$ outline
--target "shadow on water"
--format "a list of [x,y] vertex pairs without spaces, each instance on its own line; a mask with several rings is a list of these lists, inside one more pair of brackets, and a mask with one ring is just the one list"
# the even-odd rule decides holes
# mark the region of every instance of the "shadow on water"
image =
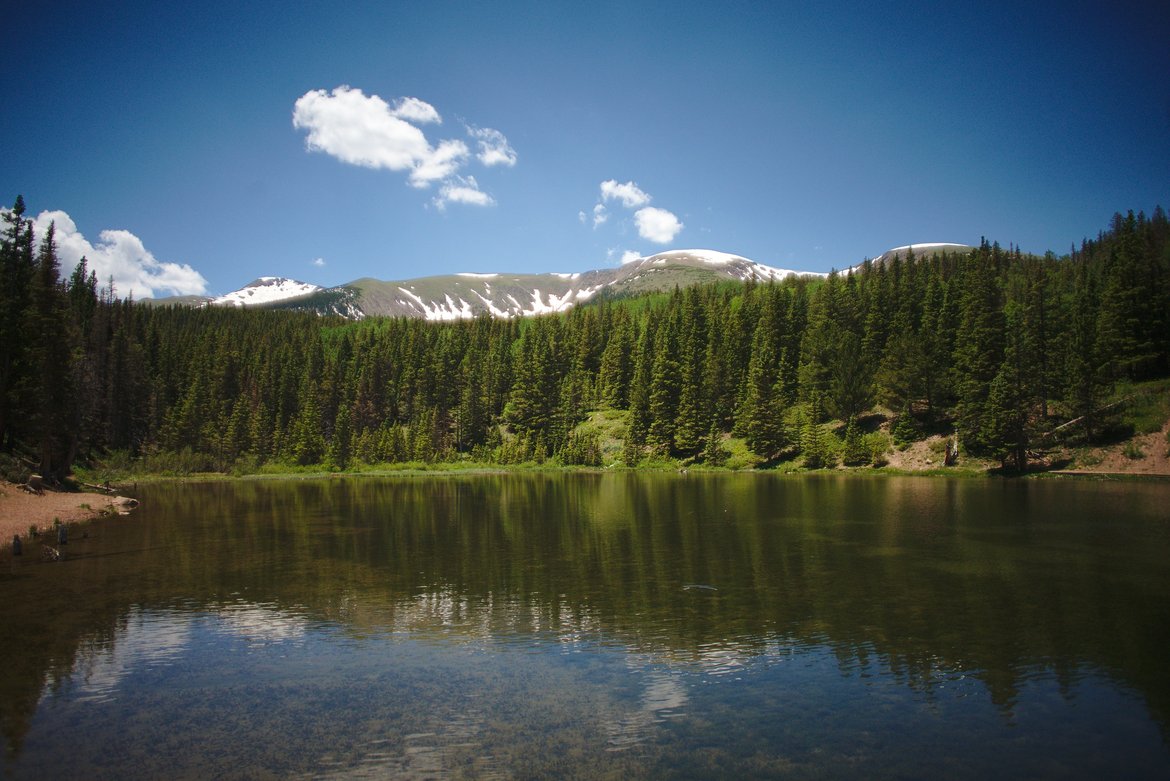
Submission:
[[[391,775],[591,774],[647,776],[809,774],[866,775],[876,756],[890,775],[957,774],[947,751],[964,757],[966,772],[996,770],[996,751],[920,748],[886,723],[919,726],[926,741],[1009,740],[1001,730],[1036,729],[1036,745],[1077,745],[1097,733],[1082,721],[1087,707],[1139,698],[1145,707],[1110,715],[1159,736],[1144,769],[1166,770],[1170,687],[1163,658],[1170,636],[1170,492],[1165,486],[824,476],[574,474],[219,482],[148,486],[137,515],[97,525],[63,563],[14,562],[3,584],[0,719],[13,774],[69,775],[50,757],[48,731],[84,704],[158,738],[150,720],[169,719],[193,731],[200,745],[222,748],[222,764],[200,764],[228,775],[352,772],[356,761]],[[247,764],[231,751],[246,728],[273,743]],[[1089,772],[1039,753],[1034,770],[1040,776]],[[171,761],[198,750],[163,733]],[[807,748],[814,734],[834,750],[827,757]],[[559,751],[583,764],[559,765],[549,758]],[[1099,744],[1100,757],[1134,748]],[[113,753],[124,761],[146,752],[139,747]],[[133,682],[137,706],[117,695]],[[992,723],[977,703],[987,701],[998,716]],[[420,713],[409,715],[397,703],[416,702]],[[1035,728],[1038,713],[1060,723]]]

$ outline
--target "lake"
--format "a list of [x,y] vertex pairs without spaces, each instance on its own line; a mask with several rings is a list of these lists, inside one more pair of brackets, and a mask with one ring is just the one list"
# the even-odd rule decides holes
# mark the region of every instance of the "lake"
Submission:
[[1026,481],[823,475],[622,473],[417,476],[149,484],[134,515],[73,527],[63,562],[0,558],[0,719],[5,751],[0,778],[614,778],[1167,778],[1170,773],[1170,486],[1163,482]]

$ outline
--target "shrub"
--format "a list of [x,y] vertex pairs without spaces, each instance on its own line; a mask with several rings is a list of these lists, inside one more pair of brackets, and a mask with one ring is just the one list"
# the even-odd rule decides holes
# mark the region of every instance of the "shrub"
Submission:
[[846,427],[842,449],[842,462],[848,466],[858,466],[871,464],[873,460],[872,451],[866,447],[865,440],[860,431],[855,418],[851,417]]
[[868,453],[871,464],[876,467],[885,466],[888,462],[887,454],[891,446],[891,442],[889,436],[880,431],[876,431],[869,434],[864,435],[862,439],[863,445]]
[[894,444],[899,450],[904,450],[912,443],[921,437],[921,433],[916,422],[909,413],[904,413],[899,415],[891,431]]
[[558,457],[561,463],[566,465],[599,466],[602,464],[600,439],[596,432],[572,432],[567,437],[565,443],[558,453]]
[[816,423],[810,414],[806,419],[801,431],[801,448],[804,459],[804,466],[809,469],[816,469],[834,466],[836,461],[836,449],[837,439],[820,424]]
[[1130,440],[1123,446],[1123,453],[1125,457],[1135,461],[1145,457],[1144,449],[1136,441]]
[[31,473],[29,469],[17,458],[8,454],[0,454],[0,477],[9,482],[20,484],[26,483]]

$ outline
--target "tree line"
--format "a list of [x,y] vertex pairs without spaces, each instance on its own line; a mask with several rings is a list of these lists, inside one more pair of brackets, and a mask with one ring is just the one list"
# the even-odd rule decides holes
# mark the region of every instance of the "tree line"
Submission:
[[[20,197],[4,217],[0,269],[0,450],[24,457],[46,476],[63,479],[76,461],[118,453],[134,459],[167,455],[193,469],[256,468],[266,463],[348,467],[355,463],[441,461],[601,463],[599,435],[582,423],[593,410],[620,410],[625,421],[622,461],[630,466],[652,457],[721,464],[728,436],[740,437],[763,463],[799,458],[808,467],[872,461],[864,430],[876,405],[895,413],[894,436],[912,439],[926,427],[952,428],[965,449],[1022,468],[1038,435],[1064,420],[1081,417],[1090,437],[1102,426],[1098,410],[1116,382],[1170,374],[1170,224],[1165,213],[1116,215],[1109,228],[1061,258],[1032,256],[985,241],[971,251],[916,256],[911,252],[822,279],[794,278],[772,283],[721,283],[580,306],[565,314],[514,320],[480,318],[450,323],[375,317],[357,323],[299,312],[151,306],[118,297],[111,284],[102,287],[84,259],[63,278],[52,228],[36,237]],[[827,441],[826,421],[840,421],[841,441]]]

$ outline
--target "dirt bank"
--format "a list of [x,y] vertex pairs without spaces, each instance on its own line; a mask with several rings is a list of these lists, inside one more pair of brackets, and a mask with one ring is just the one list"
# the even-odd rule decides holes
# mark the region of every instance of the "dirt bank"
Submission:
[[51,529],[56,518],[65,523],[89,520],[105,513],[126,511],[134,500],[95,493],[77,493],[46,491],[41,495],[28,493],[17,485],[0,481],[0,547],[11,546],[13,535],[27,536],[31,525],[42,531]]

